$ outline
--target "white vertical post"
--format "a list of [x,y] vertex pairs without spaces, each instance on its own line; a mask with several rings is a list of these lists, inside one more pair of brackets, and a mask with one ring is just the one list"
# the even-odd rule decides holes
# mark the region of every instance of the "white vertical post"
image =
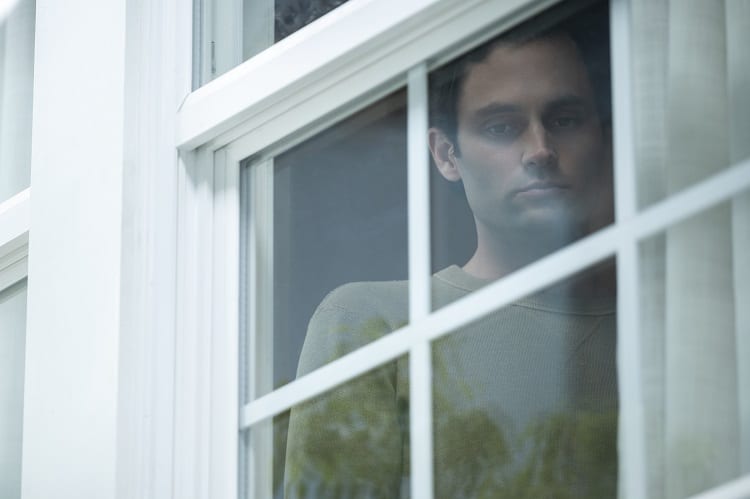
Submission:
[[238,356],[239,330],[238,326],[239,294],[239,201],[238,197],[239,181],[239,163],[228,158],[226,148],[214,152],[214,199],[213,242],[213,305],[211,359],[211,424],[210,494],[211,498],[238,499],[238,453],[239,377]]
[[121,311],[121,258],[123,235],[123,185],[125,142],[127,1],[69,0],[37,0],[37,4],[32,143],[32,180],[35,196],[31,208],[23,450],[22,498],[114,499],[116,493],[118,402]]
[[[244,195],[249,196],[247,217],[243,229],[246,233],[245,269],[247,276],[246,299],[244,312],[246,323],[245,339],[246,345],[246,363],[243,368],[245,378],[247,403],[273,390],[274,353],[273,348],[273,285],[274,245],[273,218],[274,196],[274,170],[273,159],[249,166],[249,189],[243,191]],[[246,443],[243,453],[245,464],[242,481],[247,485],[248,498],[269,498],[273,496],[273,425],[271,419],[249,428],[250,435],[242,441]]]
[[[625,233],[618,245],[617,260],[618,306],[618,338],[617,361],[620,408],[618,444],[619,452],[619,496],[623,498],[636,497],[646,497],[646,464],[641,349],[639,315],[638,242],[633,233]],[[633,110],[632,92],[630,36],[631,30],[629,0],[612,0],[610,14],[612,70],[614,172],[616,223],[621,223],[630,219],[636,214],[636,189],[632,108]]]
[[[427,316],[431,310],[430,276],[430,234],[429,163],[427,138],[428,120],[428,90],[426,65],[422,63],[408,72],[408,187],[409,299],[410,321],[414,322]],[[433,495],[433,469],[432,382],[431,345],[428,339],[416,342],[410,351],[409,365],[410,383],[411,492],[411,498],[416,499],[431,499]]]

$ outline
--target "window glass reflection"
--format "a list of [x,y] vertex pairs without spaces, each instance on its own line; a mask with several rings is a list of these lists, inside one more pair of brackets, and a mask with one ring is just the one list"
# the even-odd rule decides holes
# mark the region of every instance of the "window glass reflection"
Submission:
[[[404,325],[408,321],[407,276],[406,150],[405,91],[397,91],[273,159],[273,195],[272,212],[273,234],[272,259],[264,261],[265,271],[272,273],[272,289],[263,289],[273,295],[272,310],[260,310],[259,314],[272,314],[272,329],[258,332],[272,340],[272,348],[262,360],[268,373],[255,373],[254,377],[272,377],[273,381],[255,392],[259,396],[292,380],[303,370],[308,370],[328,362]],[[395,311],[385,319],[381,307],[389,302]],[[254,320],[247,305],[244,312],[248,321]],[[250,362],[249,369],[262,369],[258,362]],[[251,195],[247,189],[242,195],[247,203]],[[248,230],[251,220],[245,219],[242,225]],[[374,281],[380,283],[374,288],[367,284]]]
[[[430,76],[431,104],[429,140],[435,171],[433,182],[433,251],[435,271],[448,264],[458,264],[467,274],[482,279],[497,279],[613,222],[613,193],[607,4],[600,4],[561,21],[559,11],[552,11],[433,71]],[[556,22],[546,29],[538,28],[556,17]]]
[[16,2],[11,2],[10,10],[6,10],[4,5],[0,3],[0,203],[28,187],[30,182],[32,102],[33,78],[35,2],[31,0],[20,0]]
[[[614,261],[609,261],[507,306],[435,342],[433,346],[433,375],[435,494],[437,498],[501,498],[538,497],[603,498],[616,496],[618,463],[617,455],[618,403],[616,362],[616,298],[612,289],[600,278],[607,276],[614,281]],[[436,298],[448,301],[489,283],[475,278],[455,266],[438,273]]]

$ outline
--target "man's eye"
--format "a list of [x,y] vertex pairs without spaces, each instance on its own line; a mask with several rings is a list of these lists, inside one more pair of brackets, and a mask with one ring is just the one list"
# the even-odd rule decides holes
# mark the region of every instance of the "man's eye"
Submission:
[[512,136],[517,133],[519,127],[514,124],[508,123],[498,123],[494,124],[488,125],[485,129],[489,135],[501,137]]
[[575,116],[560,116],[552,119],[551,123],[554,128],[561,129],[567,129],[575,127],[580,123],[580,119]]

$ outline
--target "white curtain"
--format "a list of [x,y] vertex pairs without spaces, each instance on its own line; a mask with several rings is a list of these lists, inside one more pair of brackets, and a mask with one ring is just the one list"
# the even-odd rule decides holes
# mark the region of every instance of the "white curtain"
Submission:
[[[750,316],[750,197],[745,195],[681,223],[641,244],[641,331],[643,344],[648,484],[651,497],[687,497],[749,472],[750,370],[746,364],[750,357]],[[644,207],[692,185],[750,156],[750,57],[750,0],[633,0],[632,5],[637,166],[640,207]]]
[[0,21],[0,203],[29,186],[30,172],[32,95],[33,81],[34,30],[35,8],[34,0],[20,0],[10,12],[8,17]]

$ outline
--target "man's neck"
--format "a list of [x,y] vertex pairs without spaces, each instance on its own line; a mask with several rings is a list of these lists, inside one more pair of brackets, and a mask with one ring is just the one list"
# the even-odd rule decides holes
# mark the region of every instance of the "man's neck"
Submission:
[[[579,239],[582,235],[571,232],[566,234],[537,231],[514,231],[510,234],[500,234],[488,230],[477,223],[478,247],[469,261],[463,266],[463,270],[469,274],[485,280],[495,280],[505,276]],[[616,292],[616,280],[614,260],[611,259],[553,285],[542,292],[546,294],[563,294],[569,296],[600,296],[604,294],[613,296]]]

